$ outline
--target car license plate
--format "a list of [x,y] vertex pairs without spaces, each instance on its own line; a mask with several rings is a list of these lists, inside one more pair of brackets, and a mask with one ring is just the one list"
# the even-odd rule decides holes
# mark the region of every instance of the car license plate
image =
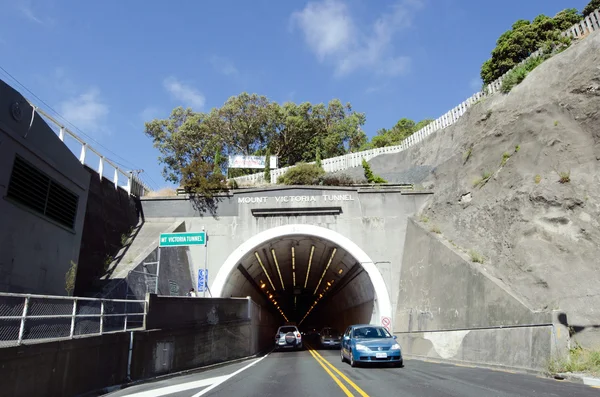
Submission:
[[378,353],[380,352],[376,353],[376,358],[387,358],[387,353]]

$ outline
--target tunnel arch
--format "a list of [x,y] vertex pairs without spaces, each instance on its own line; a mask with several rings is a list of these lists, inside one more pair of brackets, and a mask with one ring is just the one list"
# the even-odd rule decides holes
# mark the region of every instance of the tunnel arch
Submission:
[[366,272],[374,290],[375,298],[374,306],[375,310],[372,317],[371,323],[381,324],[384,317],[392,320],[392,307],[389,292],[383,277],[372,260],[361,248],[348,238],[333,230],[318,226],[306,224],[290,224],[272,228],[257,234],[243,243],[231,253],[220,268],[213,283],[212,294],[221,298],[228,279],[243,258],[258,247],[280,238],[300,235],[314,237],[328,241],[338,246],[352,256],[362,267]]

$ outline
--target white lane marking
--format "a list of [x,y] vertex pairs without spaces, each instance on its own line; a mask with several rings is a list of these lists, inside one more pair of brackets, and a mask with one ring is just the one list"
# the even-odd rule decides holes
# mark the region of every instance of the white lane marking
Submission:
[[216,382],[221,382],[228,379],[229,375],[223,375],[225,376],[220,376],[206,379],[169,386],[156,389],[139,392],[125,395],[124,397],[157,397],[179,392],[188,390],[196,388],[208,386]]
[[267,354],[253,362],[231,374],[224,377],[225,379],[219,381],[204,389],[198,393],[192,396],[193,397],[199,397],[205,394],[236,375],[256,364],[264,359],[269,355]]

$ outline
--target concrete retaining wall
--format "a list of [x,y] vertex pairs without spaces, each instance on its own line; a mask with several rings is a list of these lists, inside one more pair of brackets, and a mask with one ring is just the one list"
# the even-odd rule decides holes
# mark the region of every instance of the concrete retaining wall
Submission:
[[[105,272],[105,263],[118,258],[118,253],[122,255],[126,252],[127,244],[123,244],[124,237],[135,236],[136,228],[142,219],[141,206],[138,199],[130,195],[124,190],[116,188],[113,181],[101,177],[95,171],[85,166],[86,171],[90,174],[90,183],[78,264],[78,269],[74,296],[82,296],[91,292],[94,281],[99,279]],[[125,250],[121,249],[125,246]]]
[[147,316],[146,325],[146,329],[174,329],[192,327],[207,325],[224,324],[247,320],[251,319],[252,313],[252,301],[248,299],[233,298],[195,298],[158,296],[151,294],[149,297],[149,311]]
[[127,372],[127,358],[130,333],[119,333],[100,336],[4,348],[0,349],[0,378],[2,382],[0,389],[0,396],[14,397],[25,396],[73,396],[80,393],[105,387],[109,385],[119,384],[125,381]]
[[[151,301],[149,322],[166,329],[161,329],[133,332],[133,347],[130,371],[133,381],[250,356],[272,346],[276,327],[273,315],[253,302],[245,299],[219,299],[212,303],[211,299],[155,297]],[[0,396],[72,396],[126,382],[127,378],[128,357],[131,333],[115,333],[77,339],[11,347],[0,349],[0,378],[2,382]],[[195,322],[206,318],[213,318],[210,324],[199,324]],[[176,305],[186,308],[175,312]],[[216,318],[214,314],[220,314],[225,317]],[[184,316],[186,310],[193,314]],[[170,325],[179,329],[167,329]],[[217,305],[219,310],[212,310]]]
[[408,220],[399,295],[394,328],[406,355],[422,356],[484,364],[536,369],[542,369],[560,344],[565,344],[564,336],[557,335],[552,313],[533,311],[503,283],[485,272],[484,266],[469,261],[464,254],[455,251],[437,235],[428,232],[413,220]]

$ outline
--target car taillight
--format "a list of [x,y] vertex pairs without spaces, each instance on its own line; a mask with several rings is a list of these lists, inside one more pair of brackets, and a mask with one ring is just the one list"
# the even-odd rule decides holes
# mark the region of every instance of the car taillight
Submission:
[[299,332],[296,336],[297,338],[301,338],[301,334]]

